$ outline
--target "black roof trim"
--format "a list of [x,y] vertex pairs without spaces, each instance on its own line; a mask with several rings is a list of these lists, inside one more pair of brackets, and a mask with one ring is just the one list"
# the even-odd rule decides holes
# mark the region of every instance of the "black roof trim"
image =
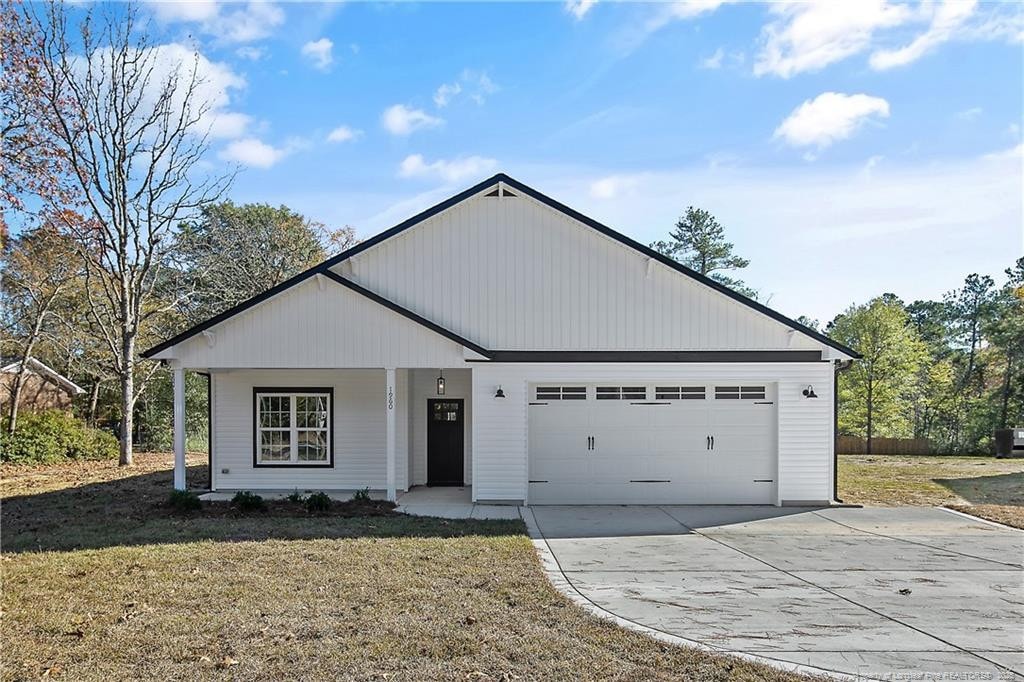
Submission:
[[862,357],[856,351],[757,302],[606,226],[551,198],[503,173],[499,173],[350,248],[264,292],[199,324],[145,351],[141,356],[148,358],[201,332],[303,281],[314,274],[326,274],[330,268],[412,227],[501,182],[599,232],[745,305],[854,358]]
[[336,282],[397,313],[487,358],[491,357],[490,351],[423,317],[329,270],[325,270],[322,274]]
[[302,282],[321,271],[319,265],[296,275],[261,293],[198,324],[176,335],[141,353],[141,357],[149,358],[202,332]]
[[491,352],[491,362],[525,363],[580,363],[622,362],[711,363],[749,362],[756,363],[803,362],[817,362],[822,360],[822,351],[794,350],[768,351],[532,351],[496,350]]
[[487,182],[501,181],[550,207],[655,260],[745,305],[817,340],[855,358],[862,357],[856,351],[757,302],[704,275],[699,273],[668,257],[602,224],[510,177],[500,173]]

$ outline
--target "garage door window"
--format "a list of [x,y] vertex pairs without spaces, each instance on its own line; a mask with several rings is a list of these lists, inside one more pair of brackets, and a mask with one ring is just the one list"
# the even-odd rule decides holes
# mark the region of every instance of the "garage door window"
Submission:
[[536,399],[540,401],[561,400],[586,400],[586,386],[547,386],[545,387],[537,387],[536,392]]
[[765,400],[765,386],[715,386],[715,399]]
[[598,400],[646,400],[646,387],[642,386],[597,386],[595,398]]
[[706,390],[704,386],[675,386],[671,387],[655,386],[655,399],[660,400],[704,400],[706,397]]

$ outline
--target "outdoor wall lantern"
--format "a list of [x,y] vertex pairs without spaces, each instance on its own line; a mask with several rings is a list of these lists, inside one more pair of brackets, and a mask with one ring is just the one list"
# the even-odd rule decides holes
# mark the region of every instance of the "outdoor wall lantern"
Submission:
[[808,398],[816,398],[818,397],[814,391],[813,386],[809,385],[802,391],[803,395]]
[[502,385],[499,385],[495,393],[494,397],[497,398],[505,398],[505,394],[501,386]]
[[443,370],[439,370],[439,377],[437,378],[436,385],[437,395],[441,396],[445,395],[445,379],[443,376]]

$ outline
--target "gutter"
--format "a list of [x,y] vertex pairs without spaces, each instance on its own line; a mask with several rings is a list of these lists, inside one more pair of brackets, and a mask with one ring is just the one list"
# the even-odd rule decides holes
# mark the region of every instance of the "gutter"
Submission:
[[843,500],[838,497],[838,440],[839,435],[838,428],[838,381],[840,372],[845,371],[850,368],[852,364],[852,360],[837,360],[835,364],[833,392],[833,428],[834,432],[833,455],[833,500],[838,503],[843,503]]

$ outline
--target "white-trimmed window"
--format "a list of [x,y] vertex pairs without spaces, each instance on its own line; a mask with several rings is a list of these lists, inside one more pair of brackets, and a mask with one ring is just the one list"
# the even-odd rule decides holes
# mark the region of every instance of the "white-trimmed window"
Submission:
[[333,388],[254,388],[254,466],[290,466],[329,467],[333,465],[332,448]]

